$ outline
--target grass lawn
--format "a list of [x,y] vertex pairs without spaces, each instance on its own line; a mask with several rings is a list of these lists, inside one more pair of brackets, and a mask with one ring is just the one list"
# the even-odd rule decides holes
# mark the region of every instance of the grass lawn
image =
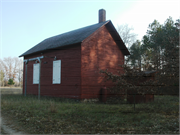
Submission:
[[170,134],[179,133],[179,97],[175,96],[155,96],[155,101],[150,103],[142,104],[136,104],[136,108],[134,112],[134,108],[133,104],[115,104],[93,103],[86,103],[79,101],[70,99],[50,98],[43,97],[39,101],[36,96],[29,96],[25,97],[21,95],[1,95],[1,111],[4,116],[12,117],[12,119],[16,119],[20,125],[29,133],[36,134],[58,134],[62,133],[71,134],[98,134],[96,133],[105,134],[119,134],[129,134],[133,133],[140,134],[155,134],[159,133],[164,134]]

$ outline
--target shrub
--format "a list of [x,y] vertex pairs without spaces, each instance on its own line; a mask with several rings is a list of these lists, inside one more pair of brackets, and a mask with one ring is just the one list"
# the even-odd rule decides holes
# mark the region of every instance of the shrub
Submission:
[[14,85],[13,79],[9,79],[8,82],[9,85]]

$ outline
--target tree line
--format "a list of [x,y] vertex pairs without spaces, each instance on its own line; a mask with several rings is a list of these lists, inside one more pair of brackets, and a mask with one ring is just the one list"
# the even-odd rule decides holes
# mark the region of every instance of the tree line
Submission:
[[165,69],[169,68],[168,73],[170,69],[173,73],[175,68],[172,67],[178,67],[179,61],[178,63],[179,57],[178,58],[179,52],[179,27],[180,19],[176,20],[176,22],[173,21],[171,17],[170,17],[163,23],[165,24],[161,24],[156,20],[155,20],[150,24],[149,25],[147,32],[147,34],[143,36],[143,38],[141,41],[137,40],[137,41],[133,43],[129,50],[131,54],[127,59],[127,63],[131,64],[131,67],[135,68],[139,68],[141,70],[159,70],[164,68]]
[[[180,19],[176,20],[176,22],[173,21],[172,17],[170,17],[163,23],[165,24],[161,24],[156,20],[149,24],[149,26],[146,35],[143,36],[142,40],[137,40],[129,47],[130,55],[126,59],[125,64],[119,66],[123,66],[124,72],[123,74],[119,72],[119,74],[114,74],[106,70],[104,71],[99,71],[105,75],[106,80],[110,80],[115,83],[115,86],[109,89],[112,93],[117,94],[143,94],[141,95],[150,94],[158,94],[179,95],[179,46],[180,24]],[[155,71],[155,79],[147,79],[148,77],[144,71]],[[127,37],[122,37],[123,41],[128,41],[123,39]],[[120,36],[123,33],[119,32]]]
[[5,57],[2,59],[0,59],[0,86],[4,87],[5,86],[13,85],[14,84],[16,86],[22,86],[23,78],[23,60],[18,58],[19,57]]

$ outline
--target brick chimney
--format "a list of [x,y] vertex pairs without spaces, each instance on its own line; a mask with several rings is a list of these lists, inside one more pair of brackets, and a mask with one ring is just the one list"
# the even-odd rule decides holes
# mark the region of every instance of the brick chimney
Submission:
[[106,11],[104,9],[100,9],[99,12],[99,23],[106,21]]

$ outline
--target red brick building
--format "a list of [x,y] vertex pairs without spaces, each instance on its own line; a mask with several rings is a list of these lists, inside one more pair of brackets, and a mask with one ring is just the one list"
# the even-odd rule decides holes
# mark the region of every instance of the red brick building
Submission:
[[105,16],[106,12],[102,8],[99,12],[99,23],[95,24],[75,30],[65,33],[46,39],[33,47],[21,55],[19,56],[22,57],[23,55],[25,62],[24,66],[23,87],[23,93],[26,94],[43,95],[50,96],[63,97],[83,99],[86,98],[98,98],[102,87],[109,84],[104,82],[103,78],[99,72],[99,69],[105,70],[106,69],[111,72],[116,73],[119,69],[119,71],[123,72],[123,69],[118,66],[118,64],[124,64],[124,56],[130,54],[118,33],[110,20],[106,22]]

